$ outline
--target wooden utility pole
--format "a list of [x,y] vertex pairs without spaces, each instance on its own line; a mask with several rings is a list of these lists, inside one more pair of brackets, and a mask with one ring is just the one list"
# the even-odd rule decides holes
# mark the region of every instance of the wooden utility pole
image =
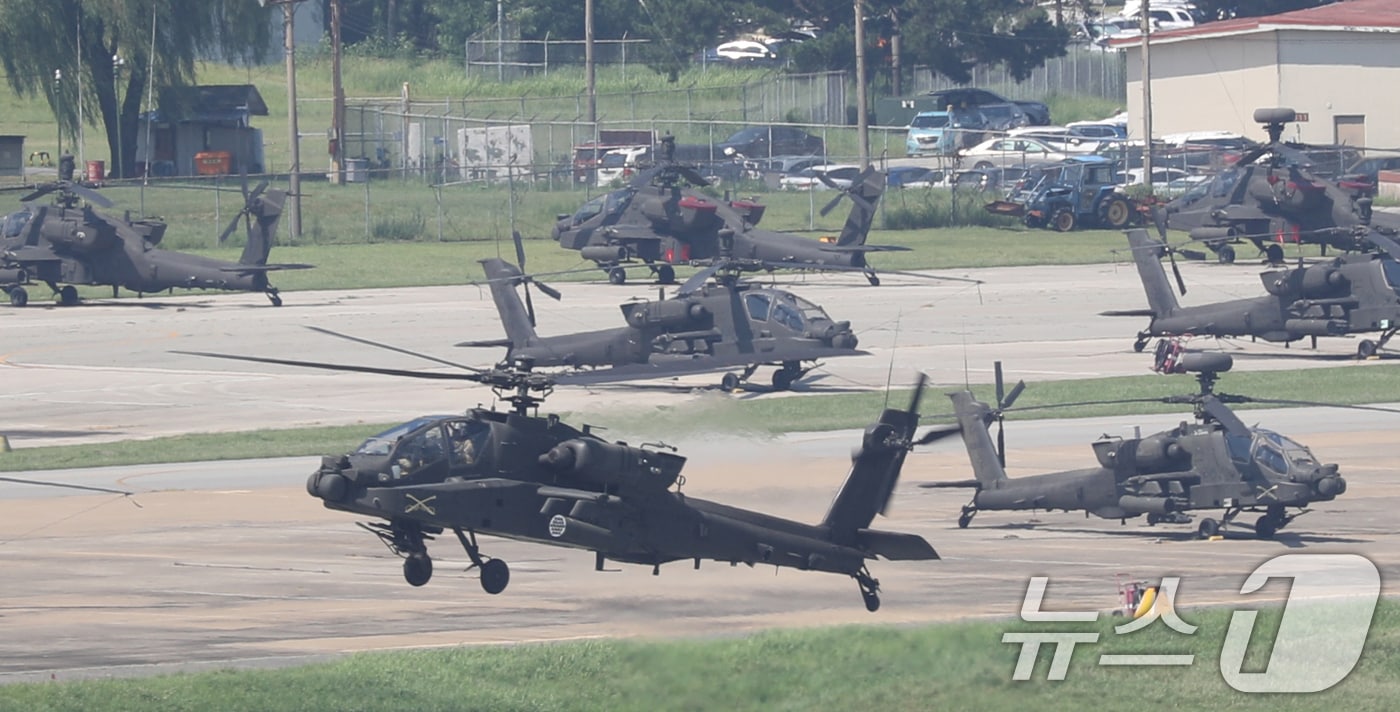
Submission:
[[1143,0],[1141,11],[1141,48],[1142,116],[1144,147],[1143,159],[1144,183],[1150,192],[1152,189],[1152,118],[1150,61],[1149,52],[1151,24],[1149,12],[1150,0]]
[[855,26],[856,93],[857,111],[857,128],[859,139],[859,164],[863,170],[869,166],[870,162],[866,84],[865,53],[865,39],[862,0],[854,0]]
[[333,107],[330,141],[330,151],[331,169],[330,182],[334,184],[344,183],[345,119],[345,100],[342,79],[342,43],[341,30],[342,8],[341,0],[331,0],[331,34],[333,49],[332,61]]
[[585,65],[587,104],[586,120],[591,124],[597,124],[596,102],[594,39],[594,5],[593,0],[585,0]]

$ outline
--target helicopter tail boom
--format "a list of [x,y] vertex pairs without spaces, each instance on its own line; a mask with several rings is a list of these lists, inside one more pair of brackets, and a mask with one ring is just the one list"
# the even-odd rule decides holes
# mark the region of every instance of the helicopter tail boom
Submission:
[[1008,479],[987,425],[992,412],[989,406],[976,400],[971,392],[961,391],[949,394],[953,402],[964,443],[967,450],[975,479],[982,490],[997,489]]
[[1170,316],[1179,309],[1179,304],[1160,259],[1160,251],[1165,247],[1151,238],[1145,229],[1134,229],[1126,232],[1138,273],[1144,287],[1152,315],[1158,318]]

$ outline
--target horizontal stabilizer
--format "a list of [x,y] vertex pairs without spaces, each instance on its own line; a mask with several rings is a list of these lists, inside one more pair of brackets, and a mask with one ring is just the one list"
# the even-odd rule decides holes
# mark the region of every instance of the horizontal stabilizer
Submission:
[[276,271],[311,269],[315,265],[292,263],[290,264],[240,264],[231,266],[221,267],[220,271],[225,272],[229,272],[242,274],[261,273]]
[[975,479],[967,479],[969,480],[948,481],[944,482],[940,481],[920,483],[918,486],[922,488],[969,488],[980,489],[981,483]]
[[865,529],[857,530],[858,546],[874,555],[893,561],[916,560],[933,560],[941,558],[930,544],[922,537],[914,534]]
[[542,486],[536,491],[540,497],[564,499],[574,501],[584,501],[607,505],[616,505],[622,502],[621,498],[615,495],[563,487],[551,486]]
[[824,243],[820,245],[820,249],[826,252],[849,253],[890,252],[910,251],[913,249],[906,246],[884,245],[840,245]]
[[1158,315],[1151,309],[1134,309],[1132,310],[1112,310],[1100,312],[1099,316],[1116,317],[1141,317],[1154,318]]
[[475,348],[489,348],[510,347],[512,344],[509,339],[503,338],[502,339],[480,340],[459,342],[453,345],[456,347]]

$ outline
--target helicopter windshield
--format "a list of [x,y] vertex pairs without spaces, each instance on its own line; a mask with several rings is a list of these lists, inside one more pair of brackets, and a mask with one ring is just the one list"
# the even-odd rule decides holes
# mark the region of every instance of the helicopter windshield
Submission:
[[1308,448],[1276,432],[1259,429],[1255,431],[1254,448],[1254,458],[1259,465],[1279,474],[1286,474],[1292,471],[1309,471],[1315,469],[1319,463]]
[[26,210],[10,214],[5,218],[3,226],[3,237],[9,238],[18,237],[31,218],[31,213]]
[[800,332],[804,330],[806,324],[814,320],[830,320],[821,307],[813,303],[788,292],[771,292],[772,304],[771,320],[782,325],[796,332]]
[[1379,260],[1382,266],[1383,274],[1388,285],[1398,294],[1400,294],[1400,263],[1392,259],[1387,259],[1383,257]]
[[366,439],[354,453],[358,455],[385,456],[389,454],[396,442],[404,435],[414,431],[427,424],[440,419],[445,416],[424,416],[396,426],[390,429]]

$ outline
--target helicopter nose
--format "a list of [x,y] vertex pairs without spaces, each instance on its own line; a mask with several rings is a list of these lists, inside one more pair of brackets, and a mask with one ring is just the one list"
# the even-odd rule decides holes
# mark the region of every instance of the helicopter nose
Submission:
[[1347,483],[1338,473],[1339,469],[1337,464],[1328,464],[1319,469],[1317,477],[1314,483],[1314,487],[1321,496],[1328,497],[1335,497],[1344,493],[1347,488]]

